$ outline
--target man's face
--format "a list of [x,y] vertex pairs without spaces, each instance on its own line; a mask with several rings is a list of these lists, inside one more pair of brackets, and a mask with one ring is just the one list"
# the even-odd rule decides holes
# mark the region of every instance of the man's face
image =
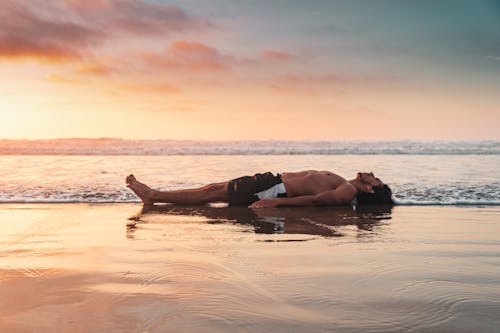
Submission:
[[359,172],[357,176],[357,177],[361,182],[363,184],[368,185],[372,187],[379,186],[383,186],[383,182],[378,178],[376,178],[372,172],[366,173],[368,172]]

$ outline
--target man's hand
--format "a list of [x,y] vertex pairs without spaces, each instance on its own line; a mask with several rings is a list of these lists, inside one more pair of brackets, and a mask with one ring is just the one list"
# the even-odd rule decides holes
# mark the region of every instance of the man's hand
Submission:
[[264,200],[260,200],[250,205],[249,208],[261,208],[272,207],[276,207],[278,204],[278,200],[274,199],[262,199]]

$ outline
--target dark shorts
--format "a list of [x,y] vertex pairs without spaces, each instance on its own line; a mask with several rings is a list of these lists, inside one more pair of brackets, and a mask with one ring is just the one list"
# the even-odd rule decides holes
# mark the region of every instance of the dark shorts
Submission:
[[[259,173],[252,176],[243,176],[229,181],[228,192],[228,201],[230,205],[249,205],[259,200],[259,197],[255,194],[264,191],[282,182],[281,177],[279,174],[275,176],[270,172],[265,173]],[[282,194],[281,196],[286,196],[286,194]]]

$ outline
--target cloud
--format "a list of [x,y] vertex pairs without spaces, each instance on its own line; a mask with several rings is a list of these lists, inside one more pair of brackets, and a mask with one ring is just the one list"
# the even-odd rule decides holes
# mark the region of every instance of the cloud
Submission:
[[171,84],[165,83],[119,83],[117,86],[119,90],[133,91],[137,93],[156,94],[177,94],[181,93],[181,89]]
[[106,0],[84,0],[86,1],[78,0],[64,0],[64,1],[68,6],[78,10],[89,10],[89,11],[106,9],[107,8],[111,5],[110,1]]
[[321,90],[327,88],[331,90],[338,91],[348,81],[348,77],[343,77],[334,74],[320,75],[315,76],[313,75],[306,75],[288,74],[277,77],[273,80],[271,84],[272,89],[279,92],[290,93],[304,93],[308,95],[316,95]]
[[99,42],[103,37],[103,33],[92,28],[74,22],[68,21],[51,20],[35,13],[26,7],[13,2],[8,1],[0,6],[0,57],[10,58],[34,57],[54,61],[72,59],[81,57],[81,52],[90,45]]
[[100,76],[107,76],[113,73],[119,72],[118,71],[118,69],[94,60],[95,61],[89,61],[83,62],[77,66],[75,72],[79,74],[93,75]]
[[373,76],[350,74],[331,74],[319,75],[295,74],[289,74],[277,77],[273,79],[270,85],[273,90],[285,93],[303,93],[307,95],[316,95],[323,91],[327,91],[330,93],[342,93],[354,86],[372,86],[376,87],[382,84],[390,84],[400,79],[390,76]]
[[152,104],[141,108],[138,108],[138,110],[148,112],[169,113],[192,113],[200,111],[196,108],[191,106],[179,105],[172,105],[168,106],[160,105],[156,105]]
[[104,44],[108,46],[114,42],[114,38],[122,36],[135,36],[152,39],[157,38],[163,38],[167,35],[176,32],[210,28],[214,26],[207,20],[190,16],[177,7],[158,3],[151,3],[141,0],[122,0],[118,1],[104,0],[62,0],[58,1],[22,0],[17,1],[3,0],[0,9],[0,58],[33,58],[42,60],[57,61],[71,60],[91,56]]
[[158,3],[147,2],[143,0],[123,0],[117,1],[107,0],[65,0],[66,4],[69,10],[77,12],[86,19],[102,27],[110,28],[117,32],[135,33],[141,35],[156,33],[162,33],[166,34],[194,29],[205,29],[214,27],[208,20],[190,16],[183,11],[179,7]]
[[198,42],[194,42],[179,40],[170,44],[162,54],[146,53],[142,55],[147,64],[157,67],[173,69],[183,69],[205,71],[216,71],[228,69],[234,60],[231,56],[224,55],[217,49]]
[[288,53],[279,51],[271,50],[262,50],[261,55],[264,60],[271,61],[289,61],[294,59],[294,56]]
[[56,74],[49,74],[51,75],[47,75],[46,78],[49,82],[58,83],[68,84],[81,83],[81,82],[77,80],[64,77],[61,76]]

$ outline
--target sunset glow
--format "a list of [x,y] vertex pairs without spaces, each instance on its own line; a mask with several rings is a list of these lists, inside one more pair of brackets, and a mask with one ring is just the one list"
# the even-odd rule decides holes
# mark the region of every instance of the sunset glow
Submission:
[[444,139],[457,140],[500,139],[500,48],[500,7],[496,1],[449,1],[427,2],[371,1],[315,1],[302,3],[293,1],[181,1],[87,0],[7,1],[0,3],[0,138],[116,137],[150,139],[221,139],[354,140]]

